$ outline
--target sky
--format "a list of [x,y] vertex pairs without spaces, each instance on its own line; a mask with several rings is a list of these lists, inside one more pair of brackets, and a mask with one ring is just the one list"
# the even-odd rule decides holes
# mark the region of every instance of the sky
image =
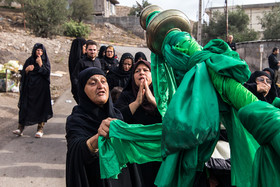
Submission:
[[[170,9],[175,9],[179,10],[183,12],[187,15],[190,20],[196,21],[198,20],[198,16],[199,0],[148,0],[149,3],[160,6],[161,8],[165,10]],[[270,3],[280,2],[280,0],[227,0],[228,2],[228,6],[237,5],[253,4]],[[202,10],[206,8],[224,6],[225,4],[225,0],[202,0]],[[133,7],[131,6],[136,5],[136,0],[118,0],[120,4],[118,5]],[[207,15],[204,15],[203,18],[206,19],[208,18]],[[143,0],[137,0],[141,5],[142,1]]]

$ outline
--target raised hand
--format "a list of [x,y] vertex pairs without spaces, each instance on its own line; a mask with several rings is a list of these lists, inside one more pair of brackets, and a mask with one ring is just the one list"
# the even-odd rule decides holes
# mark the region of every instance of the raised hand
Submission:
[[157,106],[155,97],[153,95],[150,89],[147,81],[145,79],[144,83],[145,89],[145,95],[148,101],[149,102],[153,104],[155,106]]
[[98,135],[101,136],[108,138],[109,138],[109,134],[110,122],[113,120],[117,120],[114,118],[106,118],[106,119],[102,121],[99,127],[98,131]]
[[271,86],[272,85],[268,84],[262,82],[258,82],[257,85],[257,92],[261,93],[265,96],[264,97],[269,93]]
[[130,106],[129,107],[132,114],[133,115],[138,108],[143,102],[145,93],[146,92],[144,83],[144,79],[142,80],[141,81],[141,82],[139,86],[139,90],[137,94],[136,100],[128,105]]
[[36,63],[41,67],[43,64],[41,57],[42,56],[38,56],[36,59]]
[[26,67],[25,69],[26,75],[29,71],[33,71],[34,69],[34,65],[30,65]]

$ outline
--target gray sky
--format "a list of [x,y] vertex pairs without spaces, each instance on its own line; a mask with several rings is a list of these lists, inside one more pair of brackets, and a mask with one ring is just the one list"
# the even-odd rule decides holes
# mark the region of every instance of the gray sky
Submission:
[[[169,9],[177,9],[185,13],[189,18],[190,19],[196,21],[198,20],[198,6],[199,0],[148,0],[149,3],[157,5],[164,9],[164,10]],[[271,3],[280,2],[280,0],[228,0],[228,6],[237,5],[254,4],[267,3]],[[205,8],[213,7],[224,6],[225,2],[225,0],[202,0],[203,4],[202,7]],[[136,5],[136,0],[117,0],[121,3],[118,5],[128,6],[133,7],[131,6]],[[142,0],[137,0],[137,2],[142,3]],[[207,15],[203,18],[207,19]]]

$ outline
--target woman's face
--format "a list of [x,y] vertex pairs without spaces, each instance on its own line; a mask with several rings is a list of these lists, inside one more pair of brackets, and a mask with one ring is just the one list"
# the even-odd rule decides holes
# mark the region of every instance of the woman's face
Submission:
[[93,75],[93,76],[89,78],[85,86],[84,90],[86,94],[92,102],[100,106],[102,106],[108,101],[109,95],[109,88],[106,77],[105,77],[102,75]]
[[261,94],[262,93],[266,93],[267,94],[271,88],[272,81],[266,76],[263,75],[256,78],[257,87],[261,88],[260,89]]
[[123,70],[125,71],[129,71],[131,69],[132,65],[132,59],[128,58],[124,60],[123,65]]
[[39,48],[36,50],[36,55],[37,57],[41,57],[43,54],[43,50]]
[[106,50],[106,56],[109,58],[113,58],[114,56],[114,49],[108,48]]
[[134,75],[135,84],[139,87],[141,83],[142,80],[147,81],[147,82],[149,86],[152,82],[151,72],[149,68],[144,64],[139,64],[135,70]]

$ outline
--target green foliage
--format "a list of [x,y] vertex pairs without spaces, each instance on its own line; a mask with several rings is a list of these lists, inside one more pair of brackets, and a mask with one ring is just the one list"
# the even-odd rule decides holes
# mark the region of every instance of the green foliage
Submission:
[[86,25],[82,22],[75,22],[77,21],[70,20],[70,21],[65,23],[64,26],[64,34],[65,36],[76,37],[82,37],[86,38],[90,32],[90,30],[89,26]]
[[[249,41],[256,40],[258,37],[258,33],[252,29],[248,29],[247,25],[249,24],[249,17],[245,12],[244,10],[239,7],[236,11],[233,11],[229,12],[228,17],[228,34],[232,34],[234,37],[234,41],[236,42]],[[203,37],[203,43],[207,43],[208,42],[212,39],[220,38],[226,41],[226,21],[225,14],[220,12],[214,12],[211,20],[210,21],[208,27],[205,23],[203,26],[203,32],[205,35],[205,37]]]
[[150,5],[152,5],[147,1],[149,0],[142,0],[142,5],[140,4],[136,1],[136,4],[138,5],[133,5],[132,9],[131,9],[129,14],[127,15],[133,15],[139,17],[142,10],[146,7]]
[[92,14],[93,14],[93,1],[91,0],[75,0],[71,3],[70,7],[72,11],[71,18],[76,21],[80,22],[84,20],[88,20],[90,19]]
[[27,26],[31,29],[36,36],[45,37],[51,37],[53,36],[61,33],[61,26],[66,19],[67,15],[67,1],[65,0],[58,0],[60,1],[54,0],[26,0],[25,3],[24,9],[27,22]]
[[260,19],[260,24],[261,22],[262,27],[264,30],[264,39],[280,39],[280,32],[278,32],[278,31],[280,27],[280,16],[279,18],[280,12],[280,3],[275,7],[271,10],[273,11],[267,12],[265,13],[262,19]]

